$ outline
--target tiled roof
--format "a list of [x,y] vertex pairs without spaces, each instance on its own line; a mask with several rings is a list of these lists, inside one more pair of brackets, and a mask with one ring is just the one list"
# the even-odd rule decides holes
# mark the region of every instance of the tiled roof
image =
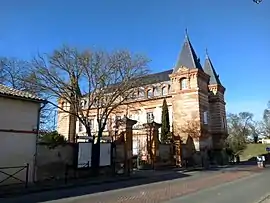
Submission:
[[221,85],[220,78],[219,80],[219,75],[217,74],[209,57],[207,53],[207,55],[205,61],[204,68],[204,72],[210,76],[210,80],[209,83],[210,85],[214,84],[218,84]]
[[39,102],[46,101],[41,98],[33,94],[26,91],[17,90],[6,86],[1,84],[0,85],[0,96],[6,96],[17,97],[19,99],[25,99],[37,101],[41,101]]
[[196,54],[190,41],[188,36],[186,35],[184,43],[182,47],[182,49],[180,53],[175,67],[174,68],[174,72],[178,72],[177,71],[181,66],[183,66],[190,69],[199,69],[203,70],[198,58]]

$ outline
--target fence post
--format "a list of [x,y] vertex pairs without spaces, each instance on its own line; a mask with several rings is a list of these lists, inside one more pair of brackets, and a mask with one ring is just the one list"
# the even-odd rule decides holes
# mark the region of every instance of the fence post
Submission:
[[29,187],[28,186],[29,170],[29,163],[27,163],[26,167],[26,171],[25,184],[25,188]]
[[64,179],[65,185],[67,183],[68,169],[68,164],[66,164],[65,167],[65,175]]

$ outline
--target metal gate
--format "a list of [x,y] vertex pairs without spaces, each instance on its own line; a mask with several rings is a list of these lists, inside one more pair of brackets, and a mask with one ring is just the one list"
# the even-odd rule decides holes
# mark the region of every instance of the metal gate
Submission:
[[[29,171],[29,164],[27,163],[26,165],[22,166],[4,167],[0,167],[0,175],[4,175],[3,179],[0,179],[0,186],[10,185],[15,184],[24,184],[25,187],[28,187]],[[24,179],[17,176],[20,172],[24,172],[25,174]],[[8,182],[10,180],[16,180],[17,183],[5,184],[5,182]],[[14,171],[10,172],[8,171],[11,169],[15,169]]]

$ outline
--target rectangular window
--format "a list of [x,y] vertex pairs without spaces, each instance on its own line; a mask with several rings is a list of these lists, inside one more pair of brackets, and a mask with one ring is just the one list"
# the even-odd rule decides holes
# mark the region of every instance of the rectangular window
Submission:
[[223,130],[227,130],[227,123],[225,117],[222,117],[222,127],[225,129]]
[[83,125],[79,120],[78,123],[79,121],[78,131],[81,132],[83,131]]
[[203,114],[203,122],[204,124],[208,124],[208,112],[206,110]]
[[182,78],[180,81],[180,89],[183,90],[188,89],[187,83],[187,81],[188,83],[187,78]]
[[89,126],[92,133],[94,130],[94,119],[89,119]]
[[147,112],[147,123],[150,123],[154,121],[154,117],[153,112]]

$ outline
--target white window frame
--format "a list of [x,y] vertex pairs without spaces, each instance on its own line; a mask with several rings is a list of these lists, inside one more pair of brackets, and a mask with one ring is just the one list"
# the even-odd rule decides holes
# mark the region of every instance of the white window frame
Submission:
[[153,90],[152,89],[148,89],[146,93],[147,94],[147,98],[152,98],[153,96]]
[[168,88],[165,86],[163,86],[161,90],[162,97],[163,96],[164,96],[168,94]]
[[83,132],[83,127],[84,127],[83,123],[79,120],[78,121],[78,132]]
[[146,113],[147,123],[150,123],[154,121],[154,113],[152,112],[148,112]]
[[188,88],[188,82],[187,78],[184,78],[180,79],[180,89],[183,90],[189,89]]

